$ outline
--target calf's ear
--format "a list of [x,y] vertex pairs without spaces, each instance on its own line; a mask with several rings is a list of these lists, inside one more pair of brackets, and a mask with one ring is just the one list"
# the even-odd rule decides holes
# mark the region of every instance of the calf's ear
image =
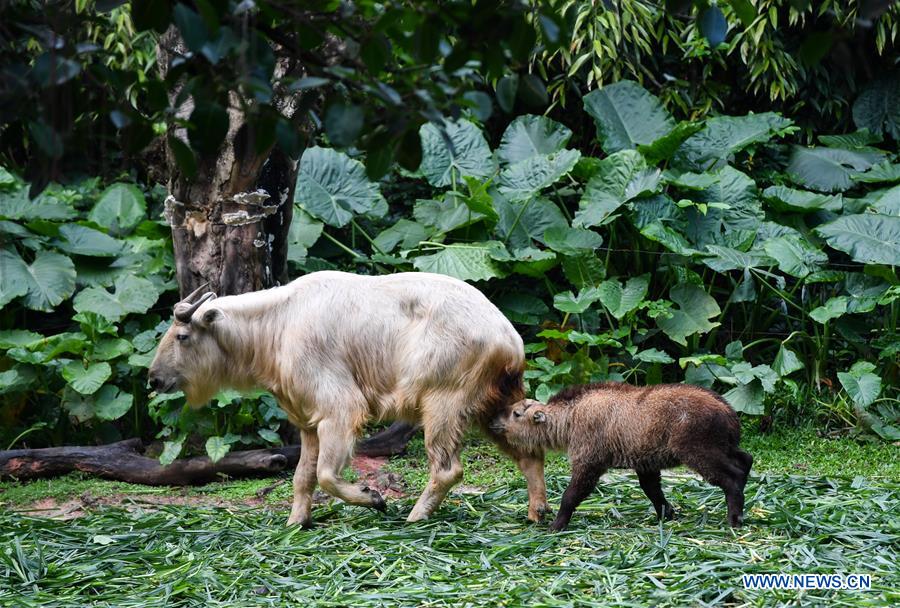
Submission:
[[538,424],[546,422],[546,416],[544,412],[542,411],[538,411],[533,414],[533,421]]

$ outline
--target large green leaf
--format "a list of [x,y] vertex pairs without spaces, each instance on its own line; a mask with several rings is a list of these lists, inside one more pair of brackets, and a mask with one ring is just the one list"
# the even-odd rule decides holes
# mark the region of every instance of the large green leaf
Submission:
[[383,253],[389,253],[399,246],[401,250],[412,249],[428,237],[429,231],[426,227],[419,223],[405,219],[400,219],[392,226],[384,230],[375,237],[374,243]]
[[776,374],[780,377],[784,377],[794,372],[804,368],[804,364],[798,357],[795,352],[786,347],[782,343],[774,360],[772,367]]
[[571,314],[580,314],[586,311],[592,304],[600,299],[601,295],[599,290],[594,287],[588,287],[580,291],[577,296],[570,291],[554,294],[554,307],[563,312]]
[[426,123],[420,129],[420,134],[422,149],[422,160],[419,170],[433,187],[444,187],[456,182],[461,183],[464,176],[486,179],[496,172],[496,163],[480,129],[468,120],[446,122],[443,130],[431,123]]
[[448,232],[455,229],[482,221],[485,216],[472,210],[466,205],[451,196],[446,196],[441,200],[417,200],[413,209],[413,214],[416,221],[426,226],[431,227],[441,233]]
[[501,171],[497,183],[498,191],[512,201],[524,200],[533,197],[545,188],[550,186],[572,170],[580,157],[580,152],[573,150],[562,150],[551,154],[533,156],[508,166]]
[[786,274],[799,278],[803,278],[822,267],[828,260],[827,255],[813,246],[805,239],[791,234],[768,239],[762,244],[767,255],[777,261],[779,269]]
[[874,214],[858,214],[841,217],[816,229],[817,233],[822,236],[832,248],[848,253],[855,261],[870,264],[883,264],[900,267],[900,217]]
[[645,145],[638,145],[638,150],[645,158],[650,165],[656,165],[671,158],[682,144],[687,139],[703,128],[703,122],[694,122],[684,121],[679,123],[674,129],[664,136],[649,144]]
[[85,368],[81,361],[71,361],[62,368],[62,374],[65,379],[74,390],[84,395],[89,395],[94,394],[112,374],[111,366],[107,362],[94,363]]
[[876,192],[868,195],[874,197],[874,201],[871,205],[871,209],[881,215],[900,216],[900,185],[886,190]]
[[809,213],[823,209],[835,212],[840,212],[842,205],[841,197],[837,195],[830,195],[794,189],[784,186],[771,186],[763,192],[764,199],[774,208],[779,211]]
[[713,257],[707,257],[702,260],[704,264],[717,272],[724,272],[736,270],[746,270],[752,268],[756,268],[765,267],[773,265],[774,261],[767,256],[755,251],[745,252],[730,248],[714,245],[708,245],[707,249]]
[[853,184],[852,175],[861,171],[865,171],[882,159],[882,155],[876,152],[817,147],[809,148],[794,146],[787,170],[789,177],[796,183],[807,188],[823,192],[834,192],[848,190]]
[[851,177],[855,182],[864,183],[893,183],[900,182],[900,163],[892,163],[885,161],[881,163],[873,166],[865,172],[852,174]]
[[24,295],[28,292],[28,284],[29,274],[27,264],[13,251],[4,249],[0,249],[0,307],[4,306],[15,298]]
[[523,201],[510,202],[503,197],[494,197],[495,208],[500,216],[496,226],[497,233],[513,246],[528,247],[533,239],[545,244],[545,234],[548,229],[555,227],[567,227],[568,223],[565,217],[555,203],[545,197],[537,197]]
[[66,224],[59,228],[60,236],[65,239],[56,243],[59,248],[71,254],[96,257],[116,257],[124,251],[124,243],[104,233],[94,229],[76,224]]
[[585,111],[595,119],[598,137],[605,152],[609,154],[627,149],[632,149],[641,144],[646,145],[652,144],[672,131],[675,126],[675,122],[656,97],[634,82],[625,80],[604,87],[585,96],[583,100]]
[[584,227],[600,225],[623,204],[642,193],[642,189],[634,185],[638,183],[645,183],[646,176],[644,172],[647,168],[645,159],[635,150],[624,150],[609,156],[601,161],[596,172],[587,183],[579,205],[581,209],[576,213],[575,224]]
[[301,159],[295,192],[294,201],[313,216],[334,227],[341,227],[349,223],[355,214],[364,214],[379,218],[386,213],[387,207],[377,185],[369,180],[366,174],[364,165],[343,153],[320,147],[313,147],[305,150]]
[[119,235],[127,234],[137,226],[146,216],[146,202],[143,194],[138,187],[132,184],[116,183],[107,188],[88,216],[90,220],[108,229],[113,233]]
[[548,155],[564,149],[572,134],[571,130],[555,121],[543,116],[527,115],[517,117],[505,130],[496,153],[502,164],[513,164],[537,156]]
[[450,245],[435,254],[416,257],[413,261],[414,267],[420,271],[443,274],[467,281],[487,280],[493,278],[502,276],[503,274],[494,262],[492,254],[495,250],[491,245],[474,243],[463,245]]
[[544,241],[549,248],[560,253],[570,255],[577,255],[600,247],[603,242],[602,235],[590,230],[570,227],[566,225],[560,225],[549,228],[544,235]]
[[670,299],[680,307],[672,310],[672,315],[668,318],[657,318],[657,324],[671,339],[680,344],[687,346],[686,338],[697,333],[706,333],[720,324],[708,320],[721,313],[720,309],[714,298],[710,296],[699,286],[687,283],[680,283],[670,290]]
[[207,453],[211,461],[216,462],[222,459],[230,450],[231,446],[223,437],[217,436],[208,438],[205,445]]
[[857,127],[877,134],[888,133],[895,141],[900,140],[900,73],[895,71],[887,75],[876,79],[867,84],[854,103],[852,110],[853,118]]
[[605,281],[598,286],[599,296],[600,301],[614,318],[619,320],[636,308],[647,294],[649,279],[648,274],[628,279],[624,286],[615,279]]
[[690,137],[680,146],[673,159],[673,165],[684,170],[697,171],[704,171],[724,166],[734,154],[753,144],[767,142],[776,134],[792,126],[792,121],[771,112],[759,114],[752,114],[740,117],[722,116],[708,119],[703,129]]
[[735,249],[744,249],[752,241],[764,215],[763,210],[758,198],[755,182],[745,174],[727,165],[716,173],[717,179],[715,184],[695,195],[693,200],[709,204],[722,203],[728,206],[724,209],[711,207],[704,213],[696,208],[690,208],[686,211],[687,223],[685,233],[697,248],[703,248],[709,245],[721,245]]
[[880,377],[874,373],[875,365],[869,362],[859,361],[853,365],[848,372],[838,372],[838,378],[841,384],[856,404],[861,407],[866,407],[872,404],[881,392],[882,386]]
[[48,195],[44,195],[33,201],[28,197],[28,188],[21,188],[13,192],[0,192],[0,217],[12,220],[22,220],[26,221],[37,220],[66,220],[75,217],[76,213],[75,209]]
[[95,401],[94,405],[96,417],[102,420],[110,421],[119,419],[123,416],[131,409],[133,402],[133,395],[120,391],[117,387],[107,384],[100,389],[94,397]]
[[844,296],[830,298],[825,304],[810,311],[809,315],[812,319],[821,324],[825,324],[832,319],[838,318],[847,312],[848,298]]
[[115,281],[115,292],[111,293],[102,287],[90,287],[83,290],[76,295],[73,304],[74,309],[79,312],[94,312],[111,321],[117,321],[129,313],[145,313],[156,301],[159,295],[154,283],[146,279],[126,274]]
[[292,220],[288,232],[288,260],[298,263],[302,263],[306,259],[308,248],[315,244],[323,230],[323,223],[315,219],[301,208],[295,207]]
[[15,297],[25,295],[25,305],[32,310],[52,311],[55,306],[71,295],[75,287],[75,270],[72,261],[62,254],[44,251],[38,252],[33,263],[29,266],[14,252],[0,249],[0,301],[0,305],[4,305]]
[[722,396],[736,411],[751,415],[761,415],[765,413],[764,402],[765,392],[759,380],[753,380],[752,382],[734,387]]

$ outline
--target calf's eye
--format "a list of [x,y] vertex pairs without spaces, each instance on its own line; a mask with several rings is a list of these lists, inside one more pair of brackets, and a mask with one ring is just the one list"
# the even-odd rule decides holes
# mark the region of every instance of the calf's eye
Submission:
[[520,418],[522,415],[522,413],[518,411],[514,411],[512,415],[516,418]]
[[176,338],[178,341],[184,341],[188,340],[189,336],[190,335],[184,334],[178,334],[177,333]]

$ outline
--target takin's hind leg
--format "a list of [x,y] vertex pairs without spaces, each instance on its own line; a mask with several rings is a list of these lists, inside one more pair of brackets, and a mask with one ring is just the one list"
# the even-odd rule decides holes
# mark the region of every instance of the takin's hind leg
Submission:
[[674,509],[671,504],[667,501],[661,487],[661,477],[659,469],[652,471],[636,471],[640,486],[653,505],[659,519],[671,520],[675,518],[676,514]]
[[315,430],[301,430],[301,455],[293,479],[293,501],[290,515],[287,525],[298,524],[305,528],[311,525],[311,519],[312,499],[317,480],[317,462],[319,450],[319,443],[317,434]]
[[324,491],[350,504],[370,507],[383,512],[386,508],[386,504],[380,493],[365,486],[360,486],[344,481],[340,474],[349,462],[355,438],[355,434],[351,426],[336,419],[327,419],[320,422],[317,430],[319,445],[317,468],[318,482]]
[[462,479],[463,473],[460,456],[465,425],[459,420],[445,420],[437,424],[432,420],[424,420],[425,444],[430,466],[430,477],[427,485],[407,518],[408,523],[428,519],[444,499],[451,488]]
[[697,472],[708,482],[719,487],[725,492],[728,514],[729,525],[734,528],[742,526],[743,520],[744,495],[743,490],[746,474],[745,470],[735,464],[732,459],[719,450],[711,450],[698,454],[692,455],[688,458],[682,460],[683,463]]

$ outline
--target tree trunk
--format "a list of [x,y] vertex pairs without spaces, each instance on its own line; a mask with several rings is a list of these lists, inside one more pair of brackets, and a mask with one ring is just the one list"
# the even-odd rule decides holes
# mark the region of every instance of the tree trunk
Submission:
[[[198,158],[196,175],[188,176],[179,167],[170,143],[166,147],[169,178],[165,215],[172,229],[177,279],[182,297],[206,282],[216,295],[234,295],[263,289],[287,282],[287,238],[292,217],[293,193],[299,164],[276,147],[264,154],[255,153],[251,129],[239,110],[240,104],[234,99],[228,111],[230,128],[216,155]],[[361,446],[367,454],[400,454],[418,427],[397,422],[385,431],[367,439]],[[186,50],[176,28],[172,27],[161,37],[157,51],[158,61],[164,77],[174,57]],[[277,103],[285,118],[292,118],[300,107],[296,99],[286,96]],[[179,118],[189,118],[194,103],[189,99],[175,110]],[[174,122],[169,127],[169,137],[186,141],[187,135],[183,128],[176,128]],[[278,68],[284,73],[297,69],[289,59],[283,59]],[[337,40],[328,53],[338,54],[342,51]],[[171,93],[170,101],[174,106],[179,93],[177,89]]]
[[[182,297],[204,283],[218,295],[234,295],[263,289],[287,282],[287,237],[292,217],[292,199],[298,164],[277,147],[258,153],[255,149],[252,128],[244,119],[238,100],[234,98],[228,110],[229,126],[225,139],[215,154],[197,156],[195,175],[187,175],[176,161],[172,140],[188,141],[186,130],[170,123],[166,149],[169,176],[165,215],[172,229],[177,279]],[[159,67],[165,77],[172,60],[186,50],[174,26],[162,36],[157,51]],[[193,110],[193,100],[189,98],[176,108],[177,118],[187,119]],[[285,99],[284,111],[288,119],[295,104]],[[175,106],[179,92],[176,88],[169,101]]]

